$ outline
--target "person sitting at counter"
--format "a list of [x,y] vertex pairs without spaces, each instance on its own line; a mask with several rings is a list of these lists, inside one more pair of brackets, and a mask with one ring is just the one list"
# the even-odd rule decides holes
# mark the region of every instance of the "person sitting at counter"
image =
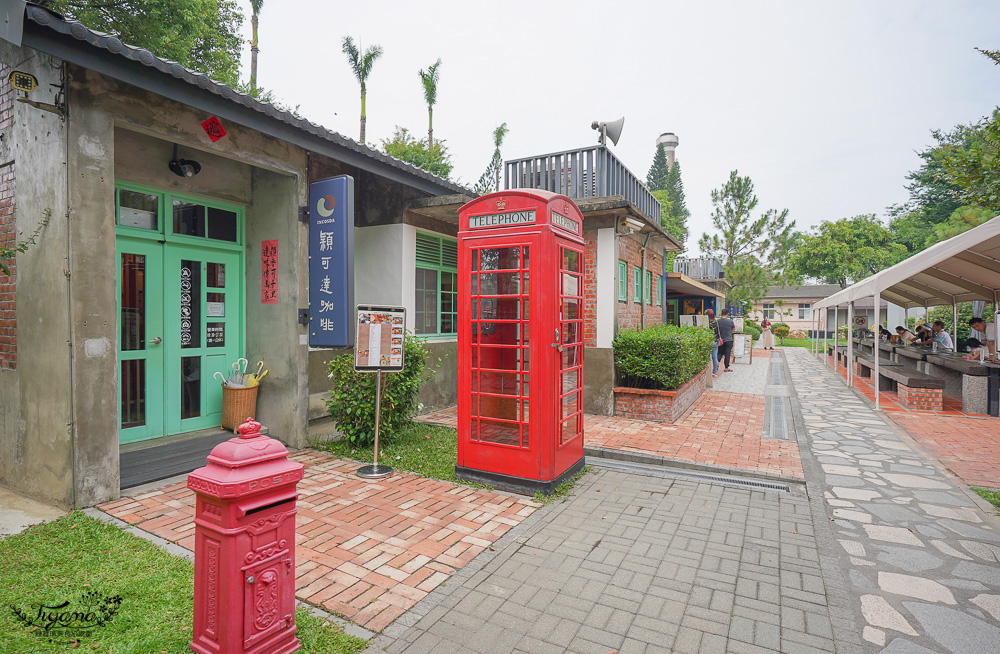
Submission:
[[906,345],[912,339],[916,336],[909,330],[902,326],[895,327],[896,335],[891,337],[889,341]]
[[879,328],[879,336],[880,340],[887,341],[891,340],[892,335],[886,328],[880,325]]
[[922,324],[917,327],[916,335],[908,340],[908,343],[914,345],[928,345],[933,342],[933,334],[930,326],[926,324]]
[[954,350],[954,345],[949,333],[944,330],[944,323],[941,321],[935,321],[932,328],[933,334],[933,342],[937,343],[939,347],[948,350]]
[[969,350],[969,354],[963,356],[963,359],[968,359],[979,360],[981,355],[985,359],[991,358],[991,354],[988,350],[985,344],[976,338],[971,337],[966,340],[966,345]]
[[988,324],[980,317],[974,317],[969,320],[970,330],[970,337],[975,339],[982,343],[983,347],[986,347],[991,355],[996,354],[996,324]]

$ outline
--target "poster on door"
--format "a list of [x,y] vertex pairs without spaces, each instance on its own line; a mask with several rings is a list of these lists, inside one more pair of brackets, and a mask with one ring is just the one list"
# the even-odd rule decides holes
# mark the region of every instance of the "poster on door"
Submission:
[[355,331],[355,370],[360,371],[376,371],[397,372],[402,370],[404,359],[404,343],[406,324],[406,313],[404,307],[364,306],[360,304],[357,308]]

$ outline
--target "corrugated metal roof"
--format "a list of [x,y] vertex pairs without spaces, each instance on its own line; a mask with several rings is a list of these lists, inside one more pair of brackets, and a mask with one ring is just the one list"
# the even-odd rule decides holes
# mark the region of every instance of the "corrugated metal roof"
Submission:
[[67,35],[130,61],[137,62],[161,74],[171,76],[192,86],[212,93],[226,100],[256,111],[274,120],[291,126],[336,145],[439,186],[442,191],[470,194],[470,190],[338,133],[241,92],[214,80],[202,73],[191,70],[178,63],[158,57],[148,50],[127,45],[115,36],[92,30],[79,21],[67,19],[42,7],[28,3],[26,7],[25,18],[36,24],[50,29],[60,34]]
[[825,298],[841,290],[840,286],[836,284],[825,284],[823,285],[774,286],[769,287],[764,299],[779,298],[801,298],[810,297]]

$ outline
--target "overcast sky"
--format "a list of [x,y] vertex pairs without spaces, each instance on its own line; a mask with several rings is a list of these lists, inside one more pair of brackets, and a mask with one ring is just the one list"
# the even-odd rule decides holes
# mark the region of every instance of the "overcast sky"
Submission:
[[[711,194],[735,168],[754,181],[761,208],[788,208],[799,228],[864,213],[884,214],[887,206],[906,201],[905,175],[920,165],[915,152],[933,143],[930,131],[980,119],[1000,103],[1000,69],[973,48],[1000,49],[1000,2],[887,0],[674,2],[664,0],[449,2],[435,0],[344,2],[267,0],[261,14],[258,82],[307,118],[358,140],[361,92],[340,48],[343,35],[385,49],[367,80],[367,142],[377,145],[399,125],[426,137],[427,112],[417,71],[443,59],[434,120],[434,138],[445,139],[455,165],[452,178],[471,187],[483,172],[492,154],[492,129],[506,121],[510,130],[502,150],[505,160],[582,147],[596,142],[591,121],[626,118],[621,140],[611,150],[644,181],[659,133],[675,132],[689,211],[689,253],[697,252],[697,236],[711,228]],[[250,31],[249,0],[239,0],[245,7],[247,39]]]

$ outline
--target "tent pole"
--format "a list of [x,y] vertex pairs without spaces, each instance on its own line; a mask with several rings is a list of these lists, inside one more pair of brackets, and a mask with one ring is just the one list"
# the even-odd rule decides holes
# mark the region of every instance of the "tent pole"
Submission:
[[957,307],[957,303],[953,296],[953,320],[952,331],[953,343],[955,347],[955,351],[957,352],[957,337],[958,328]]
[[838,372],[837,367],[838,342],[839,334],[838,327],[839,329],[839,305],[834,306],[834,347],[833,366],[834,372]]
[[[879,371],[880,367],[879,330],[873,328],[873,349],[874,363],[873,382],[875,397],[875,409],[880,411],[880,382]],[[876,291],[874,298],[874,304],[877,327],[881,325],[880,318],[880,292]]]
[[853,340],[854,304],[853,300],[848,303],[847,323],[848,329],[846,356],[847,369],[846,374],[847,384],[850,388],[853,384]]

